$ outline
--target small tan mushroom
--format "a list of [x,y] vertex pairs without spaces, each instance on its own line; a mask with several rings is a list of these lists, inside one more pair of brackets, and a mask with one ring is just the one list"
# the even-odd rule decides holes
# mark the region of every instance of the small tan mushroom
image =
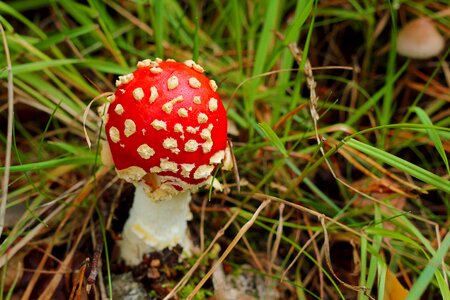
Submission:
[[443,50],[445,43],[444,39],[437,29],[435,27],[429,18],[420,18],[407,23],[399,32],[397,39],[397,51],[400,55],[411,58],[420,59],[428,59],[438,54]]

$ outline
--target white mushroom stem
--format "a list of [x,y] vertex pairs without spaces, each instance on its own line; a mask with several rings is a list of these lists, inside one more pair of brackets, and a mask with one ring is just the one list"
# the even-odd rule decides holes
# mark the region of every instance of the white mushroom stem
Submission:
[[127,265],[133,266],[139,264],[142,260],[143,255],[150,252],[158,251],[178,245],[182,246],[184,255],[189,256],[192,248],[192,243],[188,235],[187,222],[192,219],[192,215],[189,206],[191,195],[189,191],[180,192],[174,196],[164,200],[158,201],[153,200],[149,194],[144,191],[144,183],[137,183],[136,188],[133,205],[130,211],[129,217],[125,224],[120,245],[120,255]]

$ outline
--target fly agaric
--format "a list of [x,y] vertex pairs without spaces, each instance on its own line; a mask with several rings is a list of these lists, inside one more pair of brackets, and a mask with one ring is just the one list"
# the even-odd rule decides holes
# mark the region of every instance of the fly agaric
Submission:
[[[203,68],[191,60],[181,63],[170,59],[165,61],[158,59],[154,61],[148,59],[138,62],[137,69],[133,73],[119,77],[116,82],[117,90],[108,100],[106,112],[103,116],[110,152],[119,177],[134,184],[136,188],[133,205],[128,219],[125,224],[120,244],[121,256],[127,265],[136,265],[140,263],[144,254],[181,245],[185,255],[189,255],[192,247],[187,230],[187,221],[191,219],[189,204],[192,192],[214,182],[213,177],[216,170],[221,163],[228,160],[230,151],[227,145],[227,123],[226,112],[217,92],[217,86],[214,80],[209,80],[203,73]],[[230,167],[230,163],[224,163]]]

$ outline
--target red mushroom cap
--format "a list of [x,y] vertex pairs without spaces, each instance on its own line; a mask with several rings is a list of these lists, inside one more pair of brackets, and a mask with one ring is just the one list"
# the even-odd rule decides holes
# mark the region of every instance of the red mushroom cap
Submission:
[[157,174],[161,184],[172,185],[177,191],[204,184],[223,160],[227,143],[227,122],[225,109],[216,91],[217,84],[202,74],[203,68],[192,61],[181,63],[172,60],[164,61],[158,59],[155,61],[145,60],[138,63],[138,69],[128,75],[120,76],[116,83],[118,88],[110,99],[105,128],[113,159],[119,176],[130,182],[140,181],[147,173]]

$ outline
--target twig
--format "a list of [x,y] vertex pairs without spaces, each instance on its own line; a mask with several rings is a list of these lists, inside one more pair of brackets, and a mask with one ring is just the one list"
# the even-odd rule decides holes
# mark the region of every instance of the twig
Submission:
[[[95,284],[98,272],[100,268],[101,262],[101,256],[103,249],[103,242],[101,239],[101,232],[98,233],[100,234],[94,234],[93,238],[95,247],[94,254],[93,254],[90,266],[90,272],[88,277],[87,280],[86,288],[87,294],[89,294],[91,289]],[[91,225],[93,225],[92,221],[91,220]]]
[[5,217],[9,183],[10,169],[11,159],[12,137],[14,110],[13,78],[12,67],[11,63],[9,50],[5,32],[3,27],[0,23],[0,30],[2,35],[3,43],[5,51],[7,66],[8,78],[8,113],[7,136],[6,146],[5,163],[5,168],[3,182],[2,193],[2,197],[0,207],[0,236],[2,235],[5,222]]
[[75,294],[76,292],[79,300],[80,292],[81,291],[85,273],[87,266],[89,263],[89,258],[86,258],[85,262],[82,265],[78,273],[78,277],[77,282],[79,284],[74,284],[70,295],[69,300],[74,300],[75,298]]

